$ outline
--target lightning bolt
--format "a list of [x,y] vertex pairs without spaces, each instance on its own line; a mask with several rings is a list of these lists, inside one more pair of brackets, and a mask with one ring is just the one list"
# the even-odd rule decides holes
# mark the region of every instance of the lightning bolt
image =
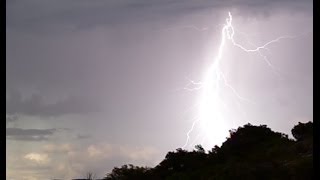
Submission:
[[[223,25],[221,32],[221,42],[216,56],[212,65],[208,69],[204,77],[203,81],[199,82],[194,81],[189,79],[189,82],[184,89],[190,91],[195,91],[202,90],[201,98],[199,105],[199,117],[194,119],[191,127],[185,136],[187,136],[186,141],[182,148],[184,148],[189,144],[190,138],[190,134],[193,130],[196,124],[200,122],[202,130],[201,132],[205,132],[202,142],[206,139],[210,139],[214,138],[218,142],[222,142],[227,136],[228,131],[225,119],[223,117],[224,108],[227,107],[225,103],[221,97],[222,86],[229,88],[234,95],[239,101],[244,102],[256,104],[250,100],[246,98],[241,96],[231,85],[227,80],[226,76],[222,71],[220,67],[221,62],[223,53],[225,48],[226,41],[228,40],[235,46],[248,53],[258,53],[263,59],[266,64],[271,68],[273,72],[277,73],[276,69],[273,65],[268,59],[266,55],[263,54],[262,50],[270,50],[266,47],[272,44],[278,42],[283,39],[294,38],[296,36],[282,36],[270,41],[266,43],[261,46],[256,46],[253,48],[247,48],[238,43],[234,39],[235,31],[232,25],[232,16],[230,11],[226,20],[226,24]],[[197,140],[199,137],[198,133]],[[253,45],[252,43],[249,44]]]

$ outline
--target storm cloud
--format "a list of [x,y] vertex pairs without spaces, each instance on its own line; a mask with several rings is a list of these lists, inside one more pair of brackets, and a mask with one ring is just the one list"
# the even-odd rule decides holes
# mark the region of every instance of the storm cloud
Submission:
[[16,115],[6,115],[6,124],[14,122],[18,120],[18,116]]
[[52,29],[59,29],[55,26],[62,25],[70,25],[77,28],[86,28],[101,25],[110,25],[142,22],[160,20],[164,18],[168,18],[201,11],[211,9],[218,11],[223,9],[232,8],[242,9],[242,11],[246,11],[249,15],[269,15],[274,9],[287,10],[291,10],[304,12],[313,5],[311,0],[304,1],[276,0],[264,1],[266,0],[235,0],[217,1],[205,0],[195,1],[189,0],[183,1],[173,0],[131,0],[119,1],[115,0],[103,1],[89,1],[83,0],[58,2],[47,0],[32,0],[27,2],[23,1],[7,1],[7,24],[9,28],[12,27],[28,29],[34,26]]
[[34,116],[58,116],[66,114],[87,113],[92,112],[96,112],[100,109],[94,104],[90,104],[89,100],[87,101],[82,98],[78,97],[68,97],[67,99],[53,103],[49,104],[44,102],[43,97],[37,94],[33,94],[30,98],[23,99],[19,93],[15,92],[10,94],[7,98],[6,105],[6,110],[7,114],[11,114],[12,115],[16,114]]
[[6,130],[6,134],[7,140],[26,141],[41,141],[48,140],[56,131],[57,133],[57,129],[30,129],[12,128],[7,128]]

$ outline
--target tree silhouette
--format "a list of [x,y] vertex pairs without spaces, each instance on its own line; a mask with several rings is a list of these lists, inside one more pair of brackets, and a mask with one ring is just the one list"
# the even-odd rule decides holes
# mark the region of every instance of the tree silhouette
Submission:
[[299,122],[298,125],[294,126],[295,127],[291,130],[293,137],[299,141],[303,140],[304,139],[312,137],[313,133],[313,126],[312,122],[304,123],[306,124]]
[[107,174],[107,176],[103,179],[108,180],[129,180],[142,179],[140,180],[148,179],[148,177],[147,172],[148,172],[150,168],[144,167],[140,167],[130,164],[128,165],[124,165],[120,168],[115,167],[112,171],[111,173]]
[[125,165],[120,168],[115,167],[112,172],[107,175],[105,179],[113,180],[138,179],[169,180],[214,179],[214,180],[237,179],[312,179],[312,174],[313,166],[312,162],[313,156],[313,137],[312,135],[313,125],[312,121],[307,123],[300,123],[292,128],[292,133],[296,140],[289,139],[288,135],[273,131],[265,125],[256,126],[249,124],[243,126],[229,131],[230,135],[224,143],[220,147],[216,145],[207,153],[201,145],[196,145],[194,151],[187,151],[180,148],[166,154],[165,159],[153,168],[146,168],[129,165]]
[[195,147],[197,151],[197,152],[204,153],[205,153],[205,149],[199,144],[200,145],[196,145]]

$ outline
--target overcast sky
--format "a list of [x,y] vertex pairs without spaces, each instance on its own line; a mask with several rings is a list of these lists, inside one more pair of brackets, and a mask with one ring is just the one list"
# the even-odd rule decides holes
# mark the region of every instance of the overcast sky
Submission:
[[[230,10],[233,17],[232,23],[235,29],[234,39],[243,46],[250,47],[262,45],[281,36],[293,36],[293,38],[282,39],[270,45],[259,53],[247,53],[227,42],[224,48],[221,67],[231,86],[242,96],[255,103],[248,103],[235,98],[227,87],[222,90],[227,108],[225,119],[226,129],[221,129],[218,122],[213,125],[228,134],[227,130],[249,123],[256,125],[265,124],[274,130],[291,135],[291,128],[299,122],[313,121],[313,71],[313,8],[312,1],[272,0],[237,0],[232,1],[204,0],[114,0],[103,1],[93,0],[7,0],[6,25],[6,91],[7,179],[37,179],[62,178],[67,179],[83,177],[87,171],[91,171],[102,177],[114,167],[129,163],[146,166],[154,166],[162,160],[168,151],[172,151],[184,145],[189,131],[198,112],[196,107],[201,91],[189,91],[185,89],[192,80],[199,83],[210,65],[214,62],[221,40],[221,31]],[[190,136],[190,142],[186,148],[190,149],[202,139],[197,140],[197,133],[201,132],[200,124],[196,124]],[[274,68],[269,67],[263,56],[271,62]]]

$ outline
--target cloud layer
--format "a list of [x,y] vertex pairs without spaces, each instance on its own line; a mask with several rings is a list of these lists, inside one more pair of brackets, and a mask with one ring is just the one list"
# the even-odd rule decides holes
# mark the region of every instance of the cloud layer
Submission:
[[[6,102],[6,113],[9,115],[15,115],[20,114],[18,115],[41,116],[59,116],[67,114],[87,113],[99,111],[99,107],[96,104],[90,103],[90,100],[86,100],[85,98],[72,96],[64,100],[53,103],[45,103],[42,96],[38,94],[33,94],[30,98],[22,99],[21,95],[17,92],[11,91],[7,97]],[[11,121],[13,120],[11,117]]]
[[7,128],[6,130],[6,134],[7,140],[27,141],[42,141],[47,140],[51,137],[52,137],[54,133],[58,131],[57,129],[30,129],[12,128]]
[[[13,169],[20,170],[17,174],[21,177],[29,176],[28,172],[33,171],[35,175],[32,177],[43,178],[48,177],[48,175],[43,175],[49,171],[55,174],[50,177],[55,178],[63,178],[65,179],[80,178],[86,174],[84,173],[91,171],[95,173],[98,177],[102,177],[113,168],[115,164],[119,166],[123,163],[132,163],[144,165],[153,165],[158,163],[156,157],[159,152],[155,148],[146,146],[140,146],[138,147],[101,142],[99,143],[92,144],[85,146],[81,146],[68,143],[58,144],[52,143],[44,145],[36,151],[28,152],[21,156],[16,158],[14,162],[20,162],[20,164],[9,164]],[[110,164],[111,161],[114,164]]]
[[109,25],[141,22],[158,20],[201,11],[211,9],[218,11],[222,9],[234,8],[243,10],[252,15],[255,14],[269,14],[272,10],[277,9],[285,10],[288,9],[296,11],[303,11],[313,5],[311,0],[306,1],[274,0],[238,0],[216,1],[207,0],[195,1],[189,0],[185,1],[155,0],[133,0],[118,1],[114,0],[104,1],[88,1],[84,0],[72,1],[68,1],[61,3],[56,3],[46,0],[44,1],[34,0],[26,2],[24,1],[14,1],[7,4],[8,13],[7,20],[7,24],[10,27],[21,27],[26,24],[30,27],[34,26],[58,29],[53,26],[60,25],[69,25],[82,28],[87,27],[91,27],[99,25]]

